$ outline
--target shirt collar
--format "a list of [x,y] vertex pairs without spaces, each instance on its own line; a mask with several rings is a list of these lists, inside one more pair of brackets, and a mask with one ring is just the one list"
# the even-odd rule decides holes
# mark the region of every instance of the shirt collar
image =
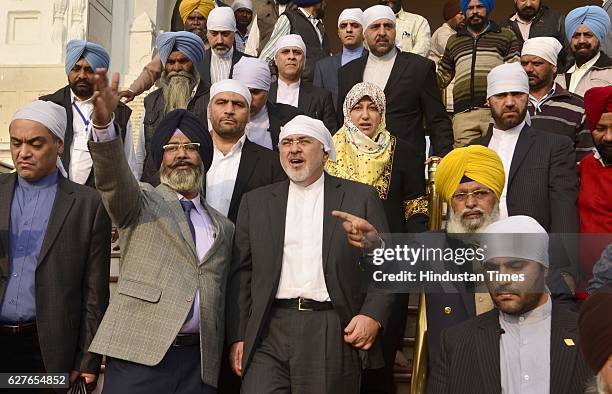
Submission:
[[223,156],[223,157],[227,157],[232,155],[239,151],[241,151],[245,142],[246,138],[246,134],[243,134],[241,138],[234,144],[226,156],[213,144],[214,148],[214,150]]
[[57,169],[50,174],[36,181],[31,182],[20,176],[17,177],[17,182],[19,187],[25,189],[26,191],[30,191],[41,190],[56,185],[58,181],[59,176],[59,172]]
[[70,89],[71,101],[74,102],[81,104],[81,105],[87,103],[92,103],[93,98],[93,94],[90,98],[83,100],[76,96],[72,90],[73,89]]
[[520,322],[523,324],[531,324],[540,322],[547,319],[551,316],[552,308],[551,296],[547,292],[547,299],[545,303],[537,307],[532,310],[520,315],[510,315],[500,311],[500,316],[504,321],[512,324],[516,324]]
[[368,57],[369,60],[373,60],[379,62],[385,62],[393,60],[396,56],[397,54],[397,48],[393,47],[390,52],[384,55],[379,57],[375,55],[370,51]]
[[299,9],[304,15],[308,19],[319,20],[319,18],[317,18],[314,16],[308,13],[304,8],[300,7],[298,7],[298,11]]
[[590,60],[582,65],[581,67],[577,67],[576,63],[566,72],[568,73],[572,73],[578,70],[579,69],[583,70],[581,69],[587,70],[591,68],[599,59],[601,55],[601,51],[600,51]]
[[324,171],[319,178],[316,181],[309,185],[305,187],[303,187],[297,184],[292,181],[290,181],[290,191],[293,190],[293,191],[302,193],[305,192],[319,191],[323,188],[324,182]]
[[522,20],[518,14],[519,13],[515,13],[510,19],[512,21],[526,25],[529,25],[533,22],[531,21],[526,21]]
[[549,92],[539,100],[532,95],[531,96],[531,92],[529,95],[529,99],[534,103],[540,103],[546,100],[554,95],[556,90],[556,83],[553,83],[553,85]]
[[199,193],[194,199],[188,199],[179,193],[176,193],[177,197],[178,197],[179,201],[191,201],[194,205],[197,212],[201,213],[205,212],[205,209],[201,201],[201,198]]
[[301,79],[297,81],[290,84],[290,85],[286,83],[279,78],[278,80],[278,84],[280,88],[281,87],[285,89],[291,89],[295,90],[299,89],[301,83]]

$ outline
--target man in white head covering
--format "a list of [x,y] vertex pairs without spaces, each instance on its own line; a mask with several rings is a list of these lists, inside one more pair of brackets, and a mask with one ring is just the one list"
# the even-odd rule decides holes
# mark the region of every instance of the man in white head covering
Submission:
[[275,103],[280,103],[290,105],[297,108],[305,115],[321,120],[329,130],[336,131],[336,115],[333,104],[333,100],[330,92],[324,89],[315,86],[310,82],[303,80],[304,67],[307,54],[309,49],[300,35],[290,34],[279,38],[276,42],[275,63],[278,69],[278,80],[271,84],[269,100]]
[[[301,115],[284,125],[280,138],[280,152],[281,164],[290,180],[252,191],[243,197],[238,217],[235,242],[240,259],[229,282],[230,299],[237,300],[228,306],[228,338],[232,368],[243,377],[242,390],[244,394],[279,392],[289,387],[300,387],[304,393],[359,393],[361,368],[381,368],[383,362],[379,331],[385,327],[394,299],[392,295],[362,292],[359,263],[363,253],[381,245],[379,234],[388,230],[382,205],[374,189],[369,186],[337,178],[324,174],[324,163],[335,155],[331,134],[320,120]],[[359,352],[367,350],[368,361],[362,365]],[[348,241],[340,235],[344,232],[348,233]],[[292,343],[291,349],[287,348],[283,343]]]
[[[572,141],[565,137],[547,132],[531,126],[527,109],[529,98],[529,79],[520,63],[504,63],[492,69],[488,76],[487,96],[494,124],[486,136],[475,140],[470,143],[487,146],[498,154],[503,164],[506,181],[500,199],[500,219],[517,215],[525,215],[533,217],[549,232],[560,233],[577,233],[579,225],[577,208],[578,186],[574,148]],[[555,257],[570,291],[575,286],[574,279],[577,275],[576,260],[565,255]],[[565,293],[569,290],[560,282],[560,288],[550,289],[557,293]]]
[[342,11],[338,19],[338,35],[342,44],[342,50],[338,53],[320,60],[316,63],[314,79],[314,85],[325,89],[331,92],[334,105],[337,111],[338,87],[338,69],[349,62],[364,56],[367,52],[363,45],[363,11],[359,8],[347,8]]
[[215,83],[210,90],[210,101],[208,105],[208,116],[211,127],[210,131],[214,145],[213,160],[212,164],[206,175],[206,200],[211,206],[234,222],[236,221],[239,205],[243,194],[255,188],[263,186],[286,179],[278,160],[278,155],[274,152],[252,142],[245,132],[245,128],[249,121],[253,99],[249,89],[244,84],[237,80],[228,79]]
[[253,142],[264,147],[277,151],[281,126],[301,112],[298,109],[289,105],[278,103],[273,103],[268,100],[271,83],[271,77],[268,65],[262,60],[256,58],[244,57],[235,65],[233,79],[239,81],[249,89],[252,97],[250,119],[245,129],[246,134],[248,139]]
[[207,20],[207,37],[210,45],[210,49],[206,51],[203,63],[201,69],[203,71],[202,75],[209,75],[209,82],[213,84],[221,80],[231,78],[234,61],[233,62],[235,37],[237,29],[235,16],[231,7],[218,7],[211,11]]
[[[69,375],[70,384],[79,376],[85,379],[89,390],[94,390],[101,363],[101,356],[89,352],[88,349],[108,304],[111,223],[97,191],[76,183],[66,178],[59,156],[64,154],[64,134],[68,123],[65,108],[52,102],[38,100],[24,105],[13,116],[9,125],[10,150],[16,172],[9,174],[0,174],[0,197],[3,207],[0,211],[0,252],[3,265],[3,279],[0,284],[0,344],[3,354],[12,356],[0,359],[0,370],[9,373],[23,372],[34,373],[56,372]],[[66,325],[68,321],[73,322],[69,330]]]
[[236,49],[241,52],[245,52],[246,44],[247,43],[254,16],[253,9],[253,0],[235,0],[232,6],[236,21]]
[[[425,135],[423,131],[424,114],[427,114],[425,121],[426,129],[430,131],[433,155],[442,157],[452,149],[452,131],[450,119],[444,107],[435,78],[435,64],[421,57],[399,51],[396,46],[396,17],[392,9],[385,5],[374,5],[363,12],[363,31],[369,54],[343,65],[338,72],[338,95],[337,108],[342,108],[347,95],[353,86],[361,82],[370,82],[382,89],[385,94],[387,102],[386,116],[387,128],[390,133],[412,144],[419,152],[423,152],[422,157],[425,162]],[[336,123],[340,126],[344,124],[343,111],[338,111]]]
[[[564,304],[552,299],[546,284],[550,264],[557,264],[549,254],[549,238],[544,228],[534,219],[528,216],[512,216],[488,226],[479,245],[484,251],[484,278],[496,308],[462,324],[448,328],[441,337],[442,353],[430,371],[429,389],[433,392],[476,393],[502,392],[507,393],[581,393],[591,373],[581,354],[577,326],[577,315]],[[488,372],[483,375],[483,361]],[[449,386],[460,380],[462,385]],[[477,349],[466,353],[464,349]]]
[[280,15],[274,26],[270,39],[260,53],[259,58],[264,60],[269,63],[274,59],[278,47],[277,41],[283,37],[290,34],[300,35],[308,48],[308,53],[305,53],[304,80],[312,83],[314,75],[314,70],[316,62],[330,55],[331,53],[328,37],[323,22],[327,2],[323,0],[293,0],[292,3],[298,7],[287,9],[283,15]]
[[538,37],[525,40],[521,55],[521,63],[529,79],[530,90],[528,111],[530,115],[533,127],[569,137],[574,143],[577,163],[593,149],[593,142],[586,124],[583,99],[570,93],[554,80],[557,73],[557,60],[563,45],[554,37]]

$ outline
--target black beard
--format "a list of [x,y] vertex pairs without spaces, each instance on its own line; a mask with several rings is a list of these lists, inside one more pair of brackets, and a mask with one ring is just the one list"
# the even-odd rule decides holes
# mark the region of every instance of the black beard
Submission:
[[598,54],[600,50],[600,44],[598,43],[596,47],[592,48],[591,49],[586,55],[581,54],[576,51],[573,51],[573,53],[575,60],[578,65],[580,65],[584,64],[590,60]]
[[538,10],[532,7],[526,7],[519,11],[515,4],[515,8],[518,15],[523,21],[531,21],[535,16],[537,14]]
[[289,4],[288,3],[292,0],[276,0],[278,4],[283,5]]
[[611,143],[607,143],[602,141],[600,144],[596,145],[596,148],[602,160],[606,166],[608,166],[612,165],[612,145]]
[[487,17],[485,17],[477,16],[483,21],[479,23],[473,23],[474,15],[467,19],[467,24],[470,29],[471,30],[475,32],[482,32],[487,24],[489,22],[488,21]]
[[[78,97],[82,99],[87,99],[91,97],[93,95],[94,91],[94,87],[86,81],[76,81],[72,83],[69,80],[69,85],[74,94]],[[85,87],[81,87],[76,84],[84,82],[88,85]]]

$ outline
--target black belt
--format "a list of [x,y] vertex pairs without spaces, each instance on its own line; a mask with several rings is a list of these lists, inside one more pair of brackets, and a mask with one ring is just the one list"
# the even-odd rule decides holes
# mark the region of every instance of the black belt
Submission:
[[194,346],[199,345],[200,341],[200,335],[198,334],[178,334],[174,341],[172,342],[172,346],[180,347],[185,346]]
[[301,298],[285,299],[276,299],[273,305],[278,308],[295,309],[302,311],[320,311],[329,310],[333,309],[333,304],[329,301],[325,302],[321,302],[313,300],[300,297]]
[[36,322],[28,322],[30,323],[14,324],[4,324],[0,323],[0,335],[7,336],[15,336],[31,334],[36,333],[37,329]]

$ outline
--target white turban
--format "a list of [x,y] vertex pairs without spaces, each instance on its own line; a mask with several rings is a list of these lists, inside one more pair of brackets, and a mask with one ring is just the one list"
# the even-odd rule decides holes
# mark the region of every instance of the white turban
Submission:
[[210,103],[217,94],[224,92],[231,92],[236,93],[244,97],[247,102],[250,108],[252,101],[252,97],[249,90],[240,82],[236,80],[232,79],[226,79],[217,82],[211,86],[210,91]]
[[[28,120],[37,122],[41,124],[62,141],[64,141],[64,137],[67,124],[67,117],[65,108],[59,105],[49,101],[36,100],[25,105],[16,112],[11,119],[11,123],[15,120]],[[61,160],[58,155],[57,162],[57,167],[65,178],[67,174],[63,167]]]
[[275,54],[280,50],[284,48],[291,47],[297,47],[301,49],[306,56],[306,46],[301,36],[296,34],[287,34],[289,35],[282,36],[277,40],[275,48]]
[[268,91],[270,90],[271,82],[271,76],[268,64],[263,60],[250,57],[244,56],[235,64],[233,72],[233,79],[238,81],[250,89],[258,89]]
[[325,153],[328,153],[330,160],[335,161],[335,150],[331,134],[322,121],[303,115],[298,115],[282,127],[279,137],[279,145],[282,140],[289,136],[299,134],[309,136],[318,140],[323,145]]
[[217,7],[211,11],[208,17],[207,22],[207,29],[214,31],[230,31],[234,32],[237,30],[235,16],[233,10],[229,7]]
[[549,63],[556,66],[557,64],[557,59],[559,54],[562,49],[562,45],[555,37],[536,37],[528,39],[524,42],[521,55],[532,55],[540,57]]
[[344,9],[341,13],[338,19],[338,27],[340,27],[340,24],[345,21],[349,20],[354,21],[358,23],[363,26],[363,11],[359,8],[347,8],[349,9]]
[[245,8],[250,10],[253,11],[253,4],[252,0],[235,0],[231,8],[234,12],[238,10],[238,9]]
[[546,267],[549,267],[549,248],[548,250],[549,238],[545,230],[534,218],[527,216],[519,215],[509,217],[491,224],[484,230],[481,245],[485,250],[485,261],[498,257],[515,258],[524,259],[534,261],[539,263]]
[[494,95],[502,93],[517,92],[529,94],[529,81],[528,76],[519,62],[514,62],[510,63],[505,63],[492,69],[487,76],[487,99]]
[[383,5],[375,5],[366,9],[363,13],[363,26],[365,31],[368,28],[370,24],[380,19],[387,19],[393,22],[394,26],[396,22],[396,17],[392,10],[389,6]]

